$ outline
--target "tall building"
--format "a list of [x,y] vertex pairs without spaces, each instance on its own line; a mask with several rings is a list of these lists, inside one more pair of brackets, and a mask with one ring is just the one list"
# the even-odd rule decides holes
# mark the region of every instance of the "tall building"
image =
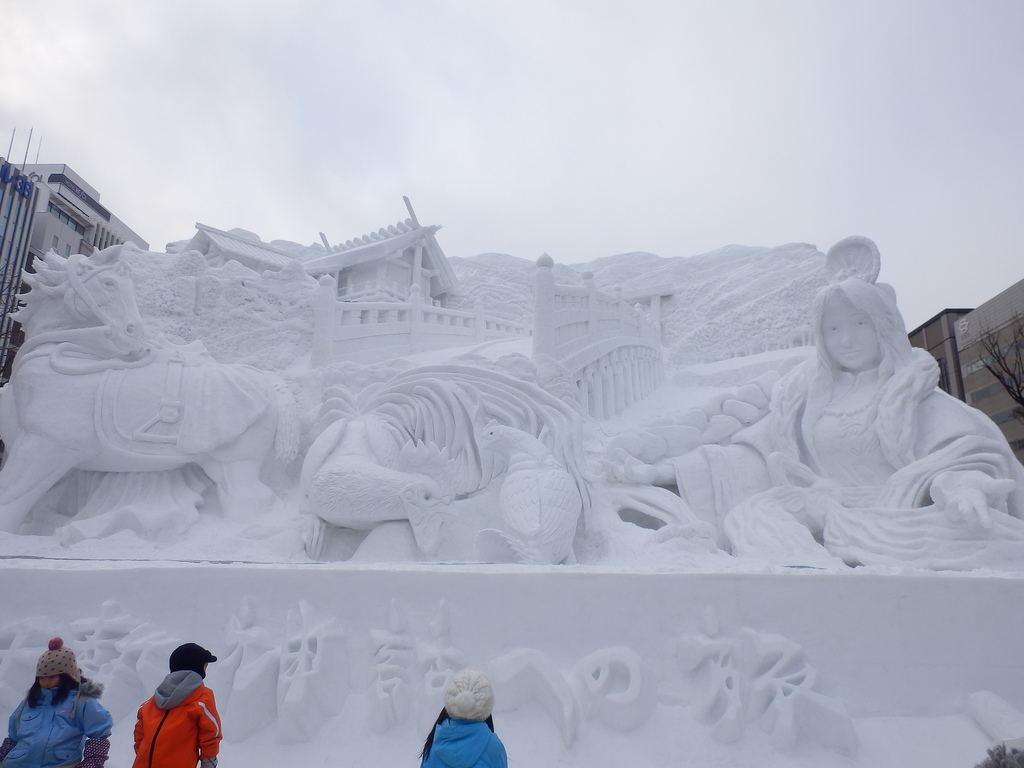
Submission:
[[1012,359],[1016,353],[1015,347],[1024,342],[1015,332],[1024,321],[1024,279],[957,320],[956,325],[957,343],[967,402],[990,416],[1000,427],[1018,458],[1024,462],[1024,415],[1019,404],[1012,399],[1003,386],[985,367],[985,362],[991,362],[981,340],[987,335],[993,335],[1003,353]]
[[14,348],[20,343],[11,313],[16,309],[21,282],[21,273],[30,259],[29,245],[35,209],[34,201],[38,187],[28,173],[0,157],[0,312],[0,382],[7,380]]
[[956,335],[956,324],[959,319],[974,310],[968,309],[946,309],[909,333],[910,345],[927,350],[938,362],[940,374],[939,387],[949,394],[966,402],[966,397]]
[[39,193],[36,205],[36,221],[33,227],[30,247],[35,256],[52,250],[63,256],[78,253],[89,255],[94,251],[125,242],[133,242],[141,249],[148,250],[148,243],[100,203],[100,194],[68,166],[63,164],[30,164],[25,167],[25,172],[39,177]]

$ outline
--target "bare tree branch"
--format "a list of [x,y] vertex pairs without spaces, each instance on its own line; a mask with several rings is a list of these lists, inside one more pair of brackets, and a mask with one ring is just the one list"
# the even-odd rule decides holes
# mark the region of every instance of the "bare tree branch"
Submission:
[[982,332],[979,339],[984,354],[981,361],[984,366],[1003,387],[1019,407],[1013,410],[1015,418],[1024,424],[1024,319],[1020,314],[1016,314],[1008,327],[1012,329],[1012,337],[1007,344],[1001,343],[1005,333],[990,330]]

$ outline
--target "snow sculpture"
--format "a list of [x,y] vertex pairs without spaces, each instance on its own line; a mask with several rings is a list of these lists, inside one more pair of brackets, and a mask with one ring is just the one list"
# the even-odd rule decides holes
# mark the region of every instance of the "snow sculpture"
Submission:
[[539,703],[558,727],[564,743],[569,748],[576,740],[581,723],[585,720],[594,720],[605,726],[625,731],[635,729],[648,720],[658,703],[656,678],[635,650],[623,647],[608,647],[596,651],[581,659],[566,676],[547,655],[538,650],[525,648],[512,650],[495,659],[488,667],[492,681],[501,694],[496,700],[496,710],[509,711],[533,703]]
[[496,698],[495,706],[498,711],[514,710],[530,702],[538,702],[556,723],[566,747],[570,747],[575,741],[582,718],[582,714],[572,688],[561,671],[549,657],[534,649],[515,649],[494,660],[488,668],[489,675],[496,689],[502,693]]
[[657,693],[654,676],[637,651],[623,647],[610,647],[595,652],[581,659],[574,668],[571,676],[574,689],[584,717],[598,720],[606,726],[620,730],[631,730],[643,724],[650,716],[657,704]]
[[460,649],[451,644],[450,632],[451,626],[451,617],[448,603],[442,600],[437,615],[431,620],[426,637],[420,636],[416,649],[416,660],[419,668],[423,670],[423,697],[421,701],[418,730],[427,731],[435,721],[437,714],[444,704],[445,692],[448,683],[456,672],[464,667],[464,654]]
[[764,732],[769,734],[772,744],[783,751],[791,751],[803,736],[854,757],[859,743],[851,720],[842,704],[813,690],[817,676],[816,670],[807,664],[800,646],[787,638],[743,628],[733,637],[719,637],[718,620],[710,607],[704,614],[704,635],[680,638],[677,649],[677,659],[682,670],[690,675],[695,687],[694,716],[711,727],[712,736],[724,743],[733,743],[741,737],[748,724],[756,721]]
[[384,630],[371,630],[371,640],[374,648],[373,663],[373,675],[368,696],[367,721],[371,729],[378,733],[383,733],[407,720],[414,704],[413,675],[415,671],[415,638],[406,631],[406,618],[394,599],[388,609],[388,628]]
[[96,670],[96,676],[109,687],[104,696],[105,705],[117,719],[134,714],[140,703],[150,696],[156,686],[166,674],[168,654],[182,642],[179,638],[148,622],[142,622],[125,611],[116,601],[108,600],[102,604],[99,616],[78,620],[72,624],[74,643],[83,649],[83,657],[89,659],[90,668]]
[[[88,257],[76,254],[65,259],[51,252],[37,263],[37,274],[24,276],[31,288],[18,315],[26,337],[0,401],[0,430],[11,452],[0,476],[0,530],[16,532],[41,496],[72,469],[119,473],[165,471],[197,463],[216,484],[222,509],[228,518],[244,519],[269,508],[277,497],[259,478],[261,463],[272,450],[283,460],[295,456],[298,429],[294,401],[285,384],[275,376],[247,366],[216,364],[197,341],[184,347],[148,341],[136,306],[131,271],[120,255],[132,246],[115,246]],[[145,493],[136,488],[131,494],[133,502],[145,506]],[[156,488],[147,501],[156,501]]]
[[450,619],[448,605],[441,600],[437,615],[431,620],[426,635],[410,631],[405,614],[393,600],[388,609],[388,630],[371,630],[371,640],[374,648],[373,675],[368,694],[367,721],[372,730],[381,734],[406,722],[417,709],[417,730],[429,730],[444,702],[444,690],[452,675],[463,666],[463,653],[449,641]]
[[485,448],[499,453],[507,460],[507,470],[500,488],[499,501],[502,516],[510,531],[484,529],[477,537],[477,551],[484,561],[556,564],[567,560],[575,562],[572,545],[582,508],[582,500],[575,479],[553,457],[542,441],[520,430],[501,425],[492,420],[485,427],[480,443]]
[[[451,482],[447,451],[410,440],[399,446],[399,439],[384,420],[373,414],[366,414],[359,418],[335,422],[318,439],[307,455],[302,481],[311,509],[315,511],[318,522],[330,523],[358,530],[369,530],[386,521],[408,520],[418,548],[428,555],[437,550],[441,524],[451,500]],[[318,524],[311,554],[318,555],[321,548],[322,529]],[[306,470],[314,467],[316,471],[312,474]]]
[[[131,530],[140,536],[151,538],[183,534],[200,518],[197,508],[203,501],[203,493],[211,482],[196,465],[188,465],[176,471],[131,472],[117,473],[76,471],[70,473],[38,502],[33,510],[34,530],[46,513],[59,526],[55,533],[63,544],[70,544],[82,540],[103,538],[124,530]],[[65,524],[64,509],[79,510],[73,521]]]
[[[22,619],[15,623],[0,627],[0,707],[12,711],[25,697],[24,680],[31,679],[34,674],[39,647],[46,647],[48,633],[52,636],[52,621],[47,617],[37,616]],[[84,666],[84,660],[80,660],[80,664]]]
[[487,422],[495,418],[524,432],[523,438],[536,439],[577,486],[581,514],[585,514],[589,503],[579,412],[534,384],[491,370],[453,364],[421,367],[395,377],[380,387],[366,387],[354,398],[339,388],[330,389],[322,410],[336,420],[322,432],[307,453],[300,481],[306,509],[314,516],[309,553],[318,557],[330,548],[325,540],[339,533],[353,542],[345,558],[372,550],[389,560],[422,559],[474,561],[476,536],[485,528],[501,527],[491,494],[498,490],[493,482],[506,471],[500,454],[483,450],[478,440]]
[[225,740],[238,742],[273,724],[277,715],[277,697],[281,660],[281,650],[268,631],[256,621],[256,606],[250,597],[242,599],[238,612],[229,620],[225,633],[226,651],[208,671],[208,683],[217,693]]
[[280,742],[290,743],[311,741],[326,719],[341,713],[349,693],[349,670],[345,634],[335,619],[320,617],[314,607],[301,600],[298,605],[287,612],[286,637],[280,664],[280,679],[277,698],[277,737]]
[[937,389],[938,367],[931,355],[910,346],[892,287],[876,283],[880,255],[873,241],[853,236],[833,246],[826,259],[834,281],[820,291],[812,306],[817,355],[789,371],[774,387],[767,416],[738,431],[743,413],[754,410],[733,408],[733,430],[716,445],[707,444],[658,466],[624,463],[622,474],[633,480],[676,483],[684,499],[722,526],[722,543],[735,553],[792,566],[841,567],[845,564],[907,565],[935,569],[967,569],[981,566],[1018,568],[1024,553],[1024,473],[997,427],[983,414]]
[[834,246],[826,257],[835,281],[819,293],[813,307],[817,357],[791,371],[775,388],[769,420],[770,443],[762,443],[774,488],[735,507],[725,520],[725,529],[737,555],[763,555],[797,565],[816,565],[835,557],[851,564],[911,564],[935,568],[959,568],[1021,560],[1024,549],[1024,473],[999,430],[988,418],[938,389],[938,363],[924,351],[910,346],[892,287],[876,283],[879,253],[871,240],[852,236]]
[[1001,697],[990,691],[978,691],[968,696],[968,710],[975,721],[996,743],[1005,745],[1008,749],[1024,749],[1024,713],[1012,706]]

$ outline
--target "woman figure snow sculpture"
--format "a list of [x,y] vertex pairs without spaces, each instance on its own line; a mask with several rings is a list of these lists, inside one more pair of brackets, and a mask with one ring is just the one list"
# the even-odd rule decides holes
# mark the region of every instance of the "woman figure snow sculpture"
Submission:
[[1001,433],[987,417],[936,388],[939,374],[936,361],[923,350],[912,348],[891,286],[874,283],[878,273],[878,250],[867,238],[849,237],[832,248],[826,260],[837,281],[820,291],[813,306],[817,356],[792,371],[775,386],[769,417],[749,430],[744,440],[765,456],[772,487],[731,509],[723,524],[735,554],[765,556],[790,565],[817,565],[837,557],[849,564],[910,564],[934,568],[961,568],[993,563],[1008,557],[1024,563],[1024,474]]
[[939,375],[936,361],[924,351],[910,346],[892,287],[876,283],[880,257],[873,241],[851,236],[833,247],[826,258],[834,281],[820,292],[812,307],[817,356],[796,367],[774,386],[768,416],[734,436],[730,445],[706,445],[660,466],[626,465],[625,474],[632,482],[674,482],[692,509],[715,515],[724,530],[721,542],[739,556],[753,556],[795,566],[858,564],[910,565],[934,569],[1024,565],[1024,473],[999,430],[986,416],[936,388]]

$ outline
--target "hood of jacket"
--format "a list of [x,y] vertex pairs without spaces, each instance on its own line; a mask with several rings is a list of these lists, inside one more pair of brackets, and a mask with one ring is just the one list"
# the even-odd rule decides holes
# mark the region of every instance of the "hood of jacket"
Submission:
[[[101,683],[95,682],[83,677],[77,688],[71,688],[65,698],[68,700],[93,698],[94,699],[99,699],[103,693],[104,687]],[[42,689],[39,701],[43,704],[55,704],[56,687],[50,689]]]
[[104,688],[103,684],[83,677],[79,686],[79,694],[81,698],[92,698],[99,699],[102,695]]
[[436,727],[434,739],[430,753],[451,768],[471,768],[475,766],[492,738],[492,732],[485,722],[450,718]]
[[180,670],[167,675],[157,688],[154,694],[154,701],[159,709],[168,710],[182,703],[204,683],[203,678],[196,672],[189,670]]

